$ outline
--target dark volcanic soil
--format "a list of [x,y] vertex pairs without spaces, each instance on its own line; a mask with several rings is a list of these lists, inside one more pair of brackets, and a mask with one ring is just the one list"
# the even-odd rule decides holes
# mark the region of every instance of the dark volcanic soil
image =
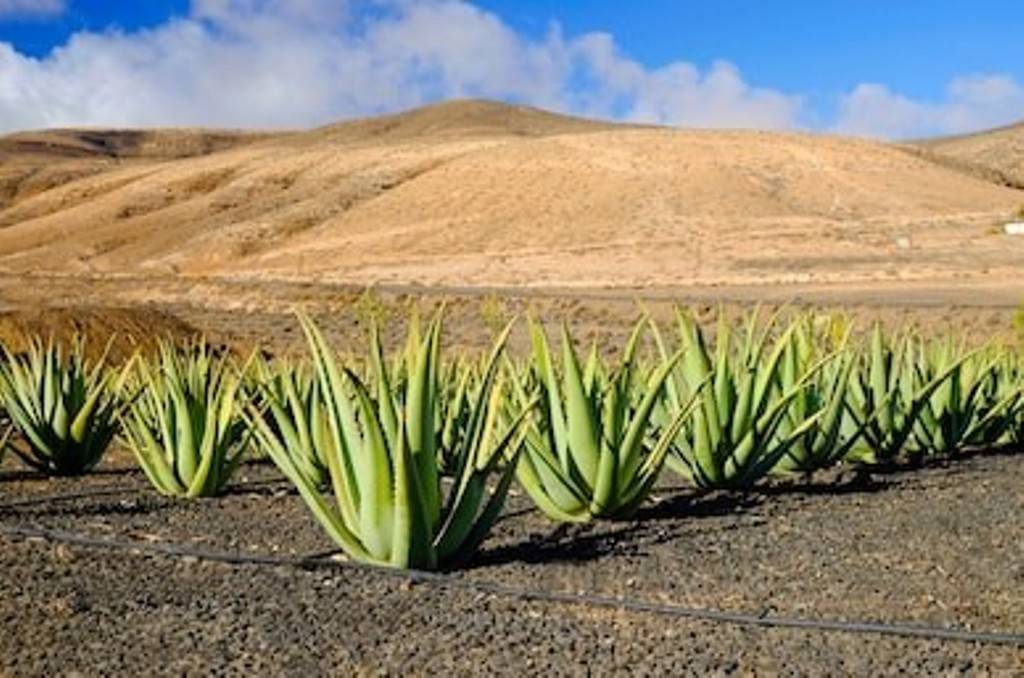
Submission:
[[[1019,634],[1024,632],[1024,456],[984,455],[933,468],[876,475],[868,483],[843,473],[835,483],[810,488],[779,482],[743,497],[695,494],[669,480],[637,520],[566,529],[548,523],[517,495],[483,551],[462,571],[427,581],[324,561],[332,547],[296,496],[268,465],[246,465],[231,494],[218,500],[178,501],[158,497],[122,459],[84,480],[42,480],[5,465],[0,487],[0,674],[280,674],[545,675],[773,674],[1024,673],[1024,647],[806,629],[766,628],[695,620],[671,614],[597,606],[580,599],[553,601],[512,595],[524,591],[607,596],[776,617],[882,622]],[[280,557],[318,556],[318,566],[232,564],[176,555],[154,555],[149,549],[177,545],[208,552]],[[21,528],[42,528],[141,546],[135,550],[13,536]]]

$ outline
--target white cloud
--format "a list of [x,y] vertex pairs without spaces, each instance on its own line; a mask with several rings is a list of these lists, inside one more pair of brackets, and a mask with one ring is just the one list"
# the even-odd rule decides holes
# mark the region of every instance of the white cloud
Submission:
[[705,71],[683,61],[650,70],[621,54],[612,36],[598,32],[565,37],[556,25],[541,39],[527,39],[494,15],[461,0],[372,0],[361,5],[371,11],[355,12],[352,0],[195,0],[188,15],[149,30],[130,32],[79,33],[43,59],[29,58],[0,41],[0,130],[77,125],[141,126],[145,125],[308,126],[351,116],[391,111],[454,96],[505,99],[576,113],[682,125],[777,128],[796,127],[801,111],[800,98],[746,83],[735,66],[721,61]]
[[[623,55],[612,34],[597,32],[566,36],[556,24],[544,36],[533,40],[518,33],[496,16],[464,0],[193,0],[188,14],[146,31],[80,32],[43,59],[30,58],[0,40],[0,131],[72,125],[125,126],[194,125],[256,127],[305,127],[354,116],[394,111],[450,97],[478,97],[509,100],[583,115],[685,126],[789,129],[811,120],[801,96],[749,84],[734,64],[722,60],[705,69],[681,60],[651,69]],[[846,134],[895,138],[968,131],[1011,122],[1024,116],[1024,86],[1008,76],[988,74],[959,78],[949,83],[943,100],[930,102],[910,98],[881,84],[863,83],[841,98],[834,123],[819,125]],[[61,0],[0,0],[0,15],[18,10],[60,11]]]
[[948,84],[943,100],[936,102],[918,101],[893,92],[881,84],[861,84],[841,100],[838,120],[835,125],[835,131],[848,134],[889,138],[901,138],[969,132],[1009,123],[1024,118],[1024,86],[1008,75],[990,74],[956,78]]
[[0,0],[0,19],[9,18],[49,17],[62,14],[65,9],[65,0]]

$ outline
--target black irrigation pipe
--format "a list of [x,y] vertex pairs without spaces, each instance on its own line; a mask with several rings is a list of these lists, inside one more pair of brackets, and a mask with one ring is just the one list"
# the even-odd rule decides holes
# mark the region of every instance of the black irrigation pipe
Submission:
[[603,608],[653,614],[674,618],[766,628],[776,628],[854,634],[867,634],[980,644],[1024,646],[1024,633],[973,631],[967,629],[934,627],[904,623],[890,623],[778,616],[675,605],[629,598],[523,589],[492,582],[470,580],[448,574],[420,571],[405,571],[326,558],[322,556],[298,557],[238,553],[200,549],[173,543],[159,544],[100,538],[73,532],[35,527],[0,524],[0,536],[17,539],[46,541],[90,548],[176,558],[185,558],[234,565],[288,567],[307,569],[345,569],[377,574],[407,581],[525,601]]

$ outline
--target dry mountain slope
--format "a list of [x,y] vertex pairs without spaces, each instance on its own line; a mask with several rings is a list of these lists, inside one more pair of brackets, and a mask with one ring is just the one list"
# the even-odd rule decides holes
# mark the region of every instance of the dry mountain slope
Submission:
[[360,144],[437,139],[504,137],[543,137],[564,134],[593,132],[625,127],[615,124],[557,114],[525,106],[513,106],[485,101],[470,100],[451,102],[396,114],[350,121],[320,128],[306,135],[308,141],[317,142],[327,141]]
[[1024,188],[1024,121],[1017,124],[974,134],[932,139],[917,142],[920,147],[936,154],[996,172],[1004,178],[1007,183]]
[[145,130],[56,129],[18,133],[0,138],[0,209],[48,190],[81,178],[104,172],[128,163],[141,164],[200,156],[262,140],[273,135],[262,133],[191,129]]
[[[88,171],[80,171],[81,156],[53,157],[40,172],[68,174],[67,179],[37,191],[16,191],[0,205],[0,267],[10,271],[210,275],[255,278],[311,278],[362,283],[378,281],[482,285],[665,285],[960,277],[1011,274],[1024,258],[1024,245],[995,235],[993,225],[1024,199],[1024,194],[884,144],[826,136],[748,132],[691,131],[606,124],[488,102],[461,100],[395,115],[334,125],[302,133],[226,137],[211,132],[218,143],[190,141],[191,152],[179,152],[167,141],[160,153],[99,159],[87,153]],[[8,171],[30,153],[0,155],[0,172]]]

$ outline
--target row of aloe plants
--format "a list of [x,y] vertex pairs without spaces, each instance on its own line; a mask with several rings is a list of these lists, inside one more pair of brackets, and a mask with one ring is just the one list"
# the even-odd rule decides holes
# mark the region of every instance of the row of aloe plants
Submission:
[[679,311],[672,333],[646,319],[638,323],[617,360],[604,359],[594,346],[582,353],[564,326],[555,351],[543,326],[529,322],[530,352],[514,357],[505,348],[512,325],[503,330],[486,356],[442,354],[440,315],[423,328],[413,321],[404,348],[387,355],[374,328],[366,355],[341,357],[309,318],[299,317],[309,347],[306,360],[271,360],[256,354],[241,362],[202,343],[161,344],[155,356],[137,355],[118,368],[86,360],[80,341],[67,348],[35,341],[23,354],[5,350],[0,365],[0,406],[9,425],[0,435],[0,454],[9,450],[38,472],[76,476],[95,466],[118,436],[158,491],[169,496],[203,497],[219,495],[248,453],[269,457],[292,484],[331,538],[354,560],[403,568],[443,569],[474,553],[498,518],[511,485],[516,481],[544,514],[561,523],[630,517],[646,500],[665,467],[699,488],[745,490],[770,474],[808,476],[837,464],[888,465],[978,448],[1024,444],[1024,359],[1017,349],[993,344],[974,348],[951,338],[926,340],[909,333],[887,337],[879,326],[857,341],[837,317],[802,316],[783,324],[776,318],[760,323],[756,313],[735,327],[722,317],[712,339],[687,311]]

